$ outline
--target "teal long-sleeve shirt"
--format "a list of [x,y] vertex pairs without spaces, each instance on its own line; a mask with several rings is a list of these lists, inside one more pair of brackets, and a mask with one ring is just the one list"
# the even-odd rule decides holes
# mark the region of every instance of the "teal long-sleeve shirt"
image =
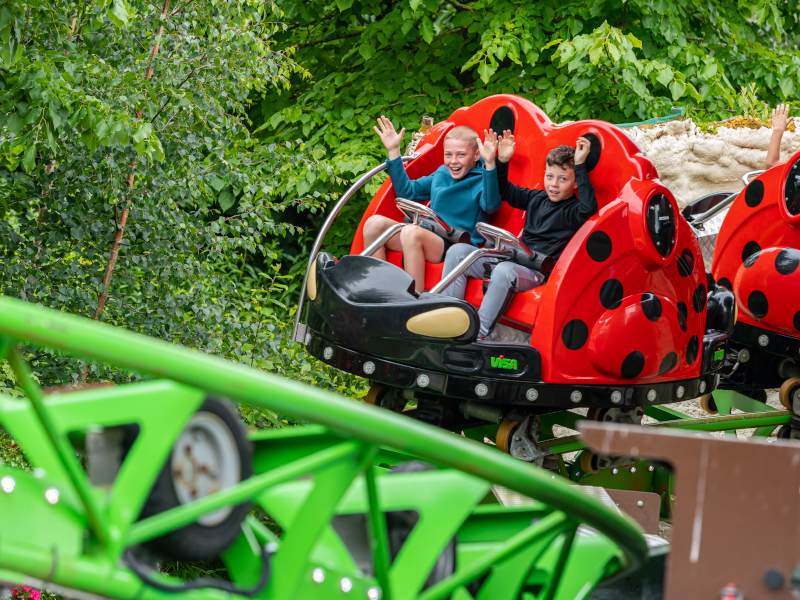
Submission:
[[497,173],[497,169],[486,170],[482,158],[478,164],[461,179],[453,179],[446,166],[442,165],[431,175],[412,180],[408,177],[400,157],[393,160],[387,160],[388,171],[397,197],[420,202],[430,200],[430,207],[447,225],[461,229],[470,233],[473,245],[482,245],[484,239],[475,229],[477,222],[488,221],[488,216],[500,208],[501,202]]

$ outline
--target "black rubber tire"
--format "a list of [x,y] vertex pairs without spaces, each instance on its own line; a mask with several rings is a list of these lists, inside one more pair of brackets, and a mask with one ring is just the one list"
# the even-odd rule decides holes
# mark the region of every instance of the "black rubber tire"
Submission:
[[[415,511],[395,511],[386,513],[390,559],[393,563],[399,552],[419,520],[419,514]],[[425,582],[423,590],[429,588],[453,574],[456,567],[456,540],[454,536],[443,550]],[[397,464],[392,470],[392,474],[431,471],[436,469],[431,465],[421,461],[409,461]]]
[[[241,523],[249,512],[251,503],[248,502],[235,507],[224,521],[214,526],[205,526],[196,522],[147,542],[145,546],[158,554],[178,560],[187,561],[197,561],[210,560],[218,557],[229,548],[241,532]],[[253,448],[237,412],[231,402],[208,397],[197,412],[208,412],[220,418],[232,433],[239,454],[241,481],[252,476],[253,464]],[[180,505],[173,482],[173,476],[168,458],[159,475],[145,503],[140,516],[140,520],[174,508]]]
[[753,389],[741,393],[744,395],[752,399],[759,401],[763,403],[767,403],[767,391],[763,389],[757,390]]

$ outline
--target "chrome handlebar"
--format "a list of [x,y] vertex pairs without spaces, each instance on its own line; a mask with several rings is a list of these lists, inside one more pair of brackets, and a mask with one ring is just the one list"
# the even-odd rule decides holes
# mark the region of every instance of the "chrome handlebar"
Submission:
[[441,221],[436,213],[428,207],[419,203],[402,198],[396,198],[395,203],[398,209],[416,225],[418,222],[419,216],[421,215],[434,220],[447,229],[450,229],[445,223]]
[[757,170],[755,171],[749,172],[743,175],[742,178],[743,183],[746,187],[750,183],[750,179],[758,176],[765,172],[765,170]]
[[480,221],[476,226],[476,230],[496,249],[501,248],[503,242],[507,243],[523,252],[528,256],[534,255],[517,237],[502,229]]

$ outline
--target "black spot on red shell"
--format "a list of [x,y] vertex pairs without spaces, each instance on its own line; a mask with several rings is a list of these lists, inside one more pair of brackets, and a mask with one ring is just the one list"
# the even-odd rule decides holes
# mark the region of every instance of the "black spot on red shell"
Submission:
[[623,378],[632,379],[637,377],[643,370],[645,363],[645,359],[643,353],[639,351],[633,351],[627,355],[623,361],[621,368],[621,375]]
[[748,311],[756,318],[760,319],[766,316],[768,312],[769,306],[767,298],[764,293],[759,290],[752,291],[747,299]]
[[699,348],[699,343],[698,336],[694,335],[689,341],[688,345],[687,343],[686,356],[687,364],[691,365],[694,363],[697,357]]
[[591,259],[597,262],[602,262],[606,260],[611,256],[612,250],[612,245],[611,238],[604,231],[595,231],[588,236],[586,243],[586,249]]
[[756,261],[758,257],[758,253],[762,250],[758,243],[754,241],[749,241],[744,247],[742,253],[742,260],[745,268],[751,267]]
[[761,180],[757,180],[750,183],[745,190],[745,201],[748,207],[754,208],[758,206],[762,200],[764,195],[764,185]]
[[674,368],[677,364],[677,354],[674,352],[669,352],[664,358],[661,363],[658,373],[660,375],[662,375]]
[[775,260],[775,267],[779,274],[786,275],[790,275],[797,269],[800,264],[800,251],[793,248],[785,248],[779,253]]
[[707,292],[705,284],[701,283],[695,290],[693,294],[693,305],[695,312],[700,313],[704,309],[706,302],[707,296]]
[[799,311],[795,313],[793,320],[793,324],[796,330],[800,331],[800,311]]
[[732,285],[729,279],[724,277],[718,281],[718,285],[724,287],[730,291],[732,291]]
[[682,331],[686,332],[687,330],[688,309],[686,304],[682,302],[678,302],[677,308],[678,318],[679,325]]
[[688,247],[682,251],[677,260],[677,265],[679,273],[682,277],[687,277],[692,273],[694,265],[694,257],[690,249]]
[[624,292],[622,283],[618,280],[612,278],[603,283],[601,287],[599,296],[601,304],[605,309],[612,310],[618,308],[622,303]]
[[562,340],[565,346],[571,350],[577,350],[584,346],[584,345],[588,339],[588,327],[581,319],[573,319],[567,323],[562,331]]
[[641,302],[641,306],[644,314],[650,321],[654,322],[658,321],[661,316],[663,311],[661,302],[657,296],[651,293],[646,293],[642,295]]

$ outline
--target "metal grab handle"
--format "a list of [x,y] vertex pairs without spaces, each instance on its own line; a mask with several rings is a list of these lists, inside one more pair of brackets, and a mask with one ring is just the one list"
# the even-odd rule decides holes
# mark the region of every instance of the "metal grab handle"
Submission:
[[434,286],[430,291],[431,294],[439,294],[445,289],[468,268],[481,257],[486,256],[511,257],[511,251],[504,248],[480,248],[475,250],[471,253],[458,264],[455,269]]
[[522,251],[529,256],[533,256],[533,253],[515,236],[503,229],[480,221],[476,226],[476,230],[489,242],[493,244],[495,249],[501,248],[502,242],[506,242]]
[[[315,261],[325,237],[333,222],[350,199],[366,182],[379,173],[387,169],[388,165],[384,162],[370,170],[361,177],[347,190],[331,212],[316,237],[310,256],[305,274],[297,309],[292,339],[295,342],[305,343],[306,327],[301,322],[307,287],[309,272],[312,265]],[[400,157],[403,162],[409,162],[421,155],[415,152],[410,156]]]
[[371,244],[358,255],[362,256],[371,256],[401,229],[409,225],[408,223],[396,223],[388,229]]
[[410,218],[413,225],[418,225],[419,216],[421,215],[434,220],[448,231],[452,229],[439,218],[435,211],[426,206],[419,203],[402,198],[396,198],[395,203],[397,207],[406,217]]
[[735,192],[724,199],[704,213],[701,214],[690,221],[692,227],[698,228],[698,227],[718,214],[731,205],[735,199],[739,194],[739,192]]
[[766,170],[755,170],[757,171],[748,172],[742,176],[742,180],[745,186],[749,185],[751,177],[752,179],[764,173]]

